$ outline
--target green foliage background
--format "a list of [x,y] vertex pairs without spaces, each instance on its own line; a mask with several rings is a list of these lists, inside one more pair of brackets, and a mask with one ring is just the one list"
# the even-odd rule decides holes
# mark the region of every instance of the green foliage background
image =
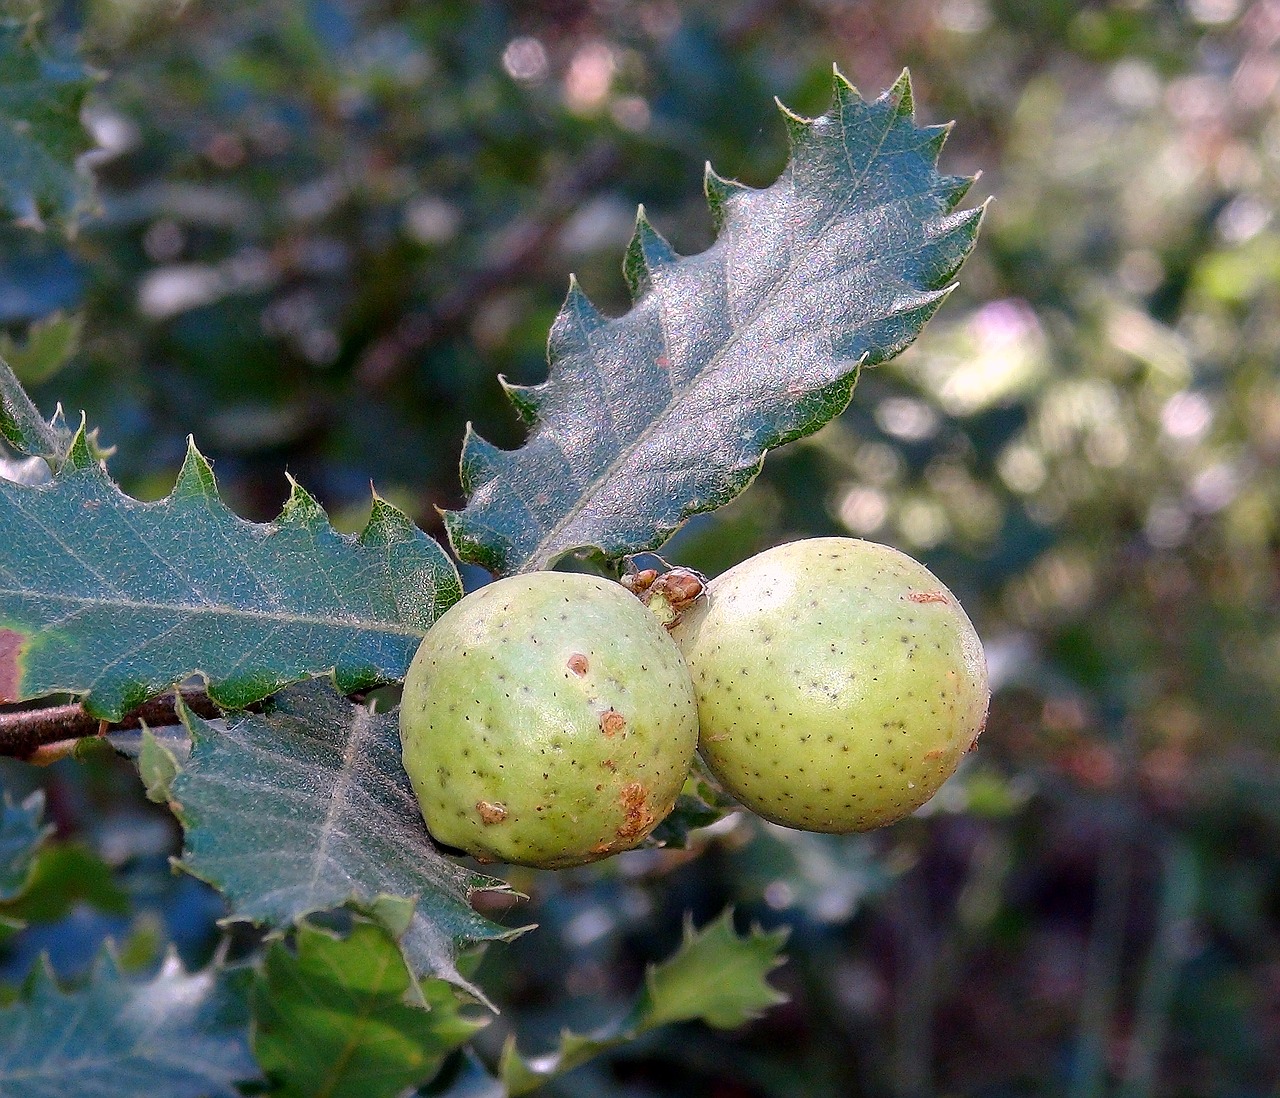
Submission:
[[[170,492],[193,432],[237,514],[265,521],[289,498],[286,468],[352,533],[368,519],[368,483],[440,537],[437,507],[462,506],[457,464],[466,421],[504,447],[523,438],[495,375],[523,385],[544,379],[546,337],[571,271],[608,314],[628,304],[620,265],[638,203],[681,254],[710,243],[701,166],[762,186],[782,169],[787,148],[771,95],[808,114],[826,108],[832,60],[870,95],[910,64],[923,120],[959,119],[943,168],[982,175],[975,196],[997,195],[960,288],[913,349],[861,377],[850,409],[825,430],[774,455],[741,501],[686,526],[665,555],[713,573],[782,538],[840,532],[887,540],[926,560],[964,600],[987,643],[997,694],[982,748],[921,816],[873,836],[836,839],[779,831],[742,819],[694,842],[693,853],[646,851],[575,873],[509,875],[530,900],[500,918],[540,930],[489,950],[474,979],[505,1011],[479,1038],[494,1055],[513,1029],[526,1053],[627,1009],[644,964],[673,950],[687,909],[702,923],[729,902],[769,926],[791,926],[790,963],[773,977],[792,999],[740,1033],[658,1030],[548,1089],[564,1094],[869,1095],[1269,1095],[1280,1072],[1275,976],[1280,958],[1280,156],[1280,14],[1273,0],[1039,2],[401,3],[346,0],[96,0],[52,6],[39,30],[52,58],[81,55],[104,74],[86,98],[100,213],[86,218],[75,181],[38,192],[44,228],[0,226],[0,347],[43,408],[86,409],[129,493],[156,500]],[[46,948],[62,979],[84,977],[103,937],[115,937],[125,969],[153,972],[167,940],[194,966],[213,950],[221,901],[192,878],[167,872],[178,834],[167,812],[146,802],[133,770],[103,754],[43,771],[4,767],[14,804],[41,784],[64,863],[43,854],[43,891],[0,913],[7,997]]]

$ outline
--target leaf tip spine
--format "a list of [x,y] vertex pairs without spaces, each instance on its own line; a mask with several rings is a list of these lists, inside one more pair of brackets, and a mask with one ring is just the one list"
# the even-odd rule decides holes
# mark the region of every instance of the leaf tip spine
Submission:
[[538,386],[527,386],[510,382],[503,374],[498,374],[498,381],[505,395],[515,409],[520,420],[527,426],[531,426],[537,421],[539,405]]
[[193,435],[188,435],[186,453],[172,492],[170,498],[180,495],[195,494],[211,499],[217,499],[216,482],[210,462],[198,449]]
[[325,518],[324,513],[318,502],[287,470],[285,475],[290,487],[290,493],[276,521],[283,524],[290,523],[300,525],[305,525],[318,518]]
[[832,91],[834,104],[838,109],[855,102],[859,102],[863,99],[857,88],[853,83],[841,70],[838,63],[832,63]]
[[719,232],[727,220],[729,203],[738,195],[749,189],[742,184],[723,176],[716,172],[710,161],[706,161],[704,167],[704,192],[713,220],[714,231]]
[[894,107],[896,115],[910,120],[914,120],[914,97],[912,79],[909,69],[904,67],[892,86],[886,91],[885,96]]
[[470,495],[476,486],[497,477],[511,465],[512,459],[510,454],[489,442],[476,432],[472,424],[468,423],[464,440],[461,464],[463,487]]
[[653,286],[660,270],[675,263],[679,258],[666,240],[657,230],[649,219],[642,204],[637,210],[634,232],[625,254],[623,268],[633,299],[637,299]]
[[80,423],[66,451],[65,456],[60,463],[73,470],[83,470],[90,469],[96,464],[89,441],[85,418],[82,414]]
[[571,274],[567,294],[553,324],[548,340],[549,357],[553,360],[567,351],[565,340],[570,344],[578,342],[585,334],[604,326],[608,321],[591,301],[575,276]]

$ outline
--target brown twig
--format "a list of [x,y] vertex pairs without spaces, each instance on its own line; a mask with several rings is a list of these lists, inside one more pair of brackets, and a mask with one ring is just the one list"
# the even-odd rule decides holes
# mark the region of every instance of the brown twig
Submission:
[[[112,731],[138,728],[143,723],[156,727],[178,723],[176,699],[171,693],[150,700],[115,723],[103,721],[87,713],[79,703],[0,713],[0,756],[28,759],[43,745],[93,736]],[[203,689],[185,689],[180,691],[183,703],[196,714],[207,719],[219,716],[221,712]]]

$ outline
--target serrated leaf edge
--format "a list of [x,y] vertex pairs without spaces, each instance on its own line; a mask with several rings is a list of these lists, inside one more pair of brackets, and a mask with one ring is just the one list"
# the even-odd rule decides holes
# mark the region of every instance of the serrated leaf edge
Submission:
[[[851,360],[846,377],[806,396],[832,398],[837,411],[819,418],[824,423],[847,407],[862,366],[876,366],[901,352],[918,336],[919,331],[956,288],[956,283],[940,285],[953,277],[973,247],[989,201],[945,221],[940,236],[949,235],[961,245],[949,263],[920,279],[923,289],[903,299],[888,316],[918,317],[917,329],[898,342]],[[832,65],[833,108],[816,118],[803,117],[775,98],[787,132],[791,153],[786,171],[792,170],[813,129],[843,118],[843,110],[891,104],[893,121],[904,119],[914,126],[914,95],[909,70],[904,68],[892,86],[869,104],[836,65]],[[681,258],[649,222],[643,204],[637,210],[636,229],[625,253],[624,272],[634,304],[653,289],[662,267]],[[478,522],[466,510],[441,510],[450,545],[458,557],[503,575],[511,542],[500,531]],[[746,489],[762,469],[766,452],[815,430],[808,424],[766,439],[759,460],[737,466],[714,499],[691,501],[675,523],[661,526],[645,543],[627,547],[626,554],[657,548],[692,515],[724,504]],[[505,451],[486,441],[468,422],[460,462],[461,483],[467,496],[510,469],[519,450]],[[548,361],[554,369],[559,342],[569,338],[571,326],[579,336],[610,323],[583,291],[572,274],[566,296],[548,337]],[[727,209],[736,196],[754,189],[718,175],[707,161],[704,174],[704,189],[718,239]],[[517,570],[525,571],[548,567],[554,559],[592,547],[583,545],[551,548],[555,534],[576,517],[582,507],[575,507],[555,523]],[[500,377],[500,383],[522,423],[532,431],[540,422],[538,398],[551,379],[532,385],[513,385]],[[954,122],[917,128],[932,163],[936,164]],[[939,176],[948,209],[953,211],[979,176]],[[495,550],[481,542],[475,532],[484,531],[508,550]],[[595,481],[606,482],[610,472],[607,468]],[[463,516],[475,525],[472,531],[463,526]],[[650,435],[652,426],[630,443]]]

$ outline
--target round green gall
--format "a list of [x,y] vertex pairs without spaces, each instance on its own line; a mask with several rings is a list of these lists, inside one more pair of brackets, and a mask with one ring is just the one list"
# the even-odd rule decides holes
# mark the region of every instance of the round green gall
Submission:
[[980,639],[953,594],[920,563],[891,547],[848,538],[818,538],[782,545],[749,559],[714,580],[673,632],[693,675],[700,721],[700,751],[709,768],[738,801],[770,821],[804,830],[840,833],[870,829],[904,817],[932,797],[975,743],[985,721],[990,692]]
[[539,572],[502,579],[470,594],[446,612],[428,631],[407,674],[400,714],[403,760],[430,832],[439,841],[484,859],[552,869],[582,864],[637,846],[670,811],[687,775],[697,743],[696,705],[689,674],[677,647],[652,613],[618,584],[582,574]]

